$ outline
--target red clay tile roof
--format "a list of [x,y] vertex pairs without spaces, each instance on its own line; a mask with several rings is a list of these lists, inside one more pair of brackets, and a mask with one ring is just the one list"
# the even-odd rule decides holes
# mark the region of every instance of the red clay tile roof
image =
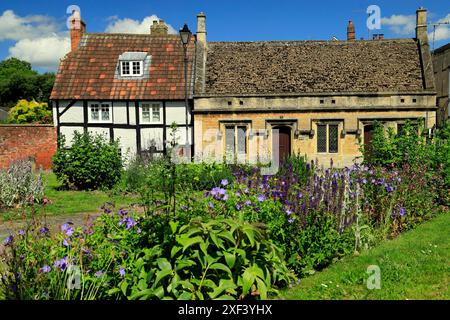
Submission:
[[[184,99],[185,95],[184,66],[183,48],[178,35],[154,36],[143,34],[88,34],[83,35],[77,50],[71,52],[61,61],[51,96],[51,99],[65,99],[146,100],[173,100]],[[125,52],[147,52],[151,57],[151,62],[149,70],[149,79],[131,80],[116,79],[115,75],[119,56]],[[189,64],[188,71],[188,78],[192,80],[191,73],[194,51],[193,36],[188,49]]]
[[204,92],[196,92],[196,95],[265,94],[287,94],[325,92],[390,92],[423,91],[423,75],[417,42],[413,39],[388,39],[372,41],[279,41],[257,42],[208,42],[205,87]]

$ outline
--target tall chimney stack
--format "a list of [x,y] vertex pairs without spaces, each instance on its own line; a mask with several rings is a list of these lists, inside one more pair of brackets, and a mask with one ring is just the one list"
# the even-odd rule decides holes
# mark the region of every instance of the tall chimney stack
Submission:
[[350,41],[355,40],[355,29],[352,20],[349,20],[349,22],[347,28],[347,40]]
[[200,12],[197,16],[197,35],[196,33],[197,41],[206,44],[206,23],[205,25],[206,15],[202,12]]
[[427,25],[427,11],[425,8],[421,7],[416,11],[416,38],[420,40],[423,44],[428,44]]
[[86,24],[81,19],[80,14],[78,10],[74,10],[73,13],[72,18],[70,21],[70,30],[71,46],[71,50],[73,51],[77,49],[79,45],[81,39],[83,35],[86,31]]

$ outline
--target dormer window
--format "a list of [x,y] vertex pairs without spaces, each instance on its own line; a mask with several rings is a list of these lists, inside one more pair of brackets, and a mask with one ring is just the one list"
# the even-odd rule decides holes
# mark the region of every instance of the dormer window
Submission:
[[142,76],[143,74],[143,61],[121,61],[121,76]]
[[115,77],[116,78],[128,79],[132,80],[134,78],[145,78],[149,76],[150,60],[150,56],[145,52],[124,52],[119,56],[118,63],[117,71]]

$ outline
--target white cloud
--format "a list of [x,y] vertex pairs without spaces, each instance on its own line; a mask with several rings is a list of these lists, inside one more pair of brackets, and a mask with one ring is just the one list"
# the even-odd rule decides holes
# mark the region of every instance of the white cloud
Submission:
[[[429,26],[428,31],[430,31],[429,35],[429,39],[433,41],[433,35],[435,41],[438,41],[450,39],[450,24],[443,24],[441,25],[437,25],[434,33],[433,30],[433,26]],[[450,22],[450,13],[443,18],[438,20],[436,23],[439,23]]]
[[58,31],[57,23],[50,17],[39,15],[34,15],[23,17],[18,16],[11,10],[6,10],[0,17],[0,41],[7,40],[12,40],[31,39],[37,37],[54,33]]
[[[153,21],[158,21],[161,19],[155,15],[150,15],[152,16],[145,17],[142,21],[126,18],[121,19],[116,16],[110,17],[107,19],[111,21],[106,28],[105,32],[110,33],[127,33],[150,34],[150,27],[153,23]],[[166,23],[168,27],[168,34],[176,34],[177,32],[171,25]]]
[[391,31],[396,34],[401,35],[409,35],[414,33],[415,29],[416,21],[415,22],[416,16],[414,15],[393,15],[390,17],[385,17],[381,19],[381,24],[388,26]]
[[70,51],[70,40],[68,36],[61,36],[55,35],[53,36],[43,37],[32,39],[24,39],[20,40],[13,46],[9,48],[10,57],[15,57],[30,62],[33,66],[52,71],[56,70],[61,58]]
[[70,51],[70,39],[67,31],[61,31],[62,26],[57,23],[54,18],[40,15],[33,15],[22,17],[17,15],[11,10],[6,10],[0,17],[0,41],[9,40],[16,41],[14,45],[9,48],[9,57],[15,57],[29,62],[35,67],[51,71],[55,71],[59,64],[61,58]]

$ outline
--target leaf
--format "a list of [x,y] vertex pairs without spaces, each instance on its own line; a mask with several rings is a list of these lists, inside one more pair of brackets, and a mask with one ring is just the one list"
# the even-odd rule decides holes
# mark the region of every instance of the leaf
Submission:
[[173,235],[174,234],[175,234],[176,231],[179,223],[179,221],[169,221],[169,225],[171,229]]
[[242,228],[243,231],[246,235],[249,240],[252,247],[255,245],[255,238],[254,229],[251,227],[246,227],[248,226]]
[[143,279],[139,280],[139,281],[137,285],[138,289],[143,290],[147,289],[148,287],[147,282]]
[[229,295],[223,295],[221,296],[216,298],[215,300],[236,300],[235,298]]
[[195,293],[199,300],[204,300],[204,296],[203,295],[200,291],[196,291]]
[[251,287],[255,280],[255,275],[251,272],[251,268],[246,268],[242,276],[243,285],[242,283],[243,290],[242,288],[243,292],[242,293],[244,296],[247,295]]
[[225,260],[227,264],[230,268],[233,268],[234,264],[235,264],[236,258],[235,254],[233,254],[225,251],[223,252],[224,254]]
[[200,243],[204,240],[199,236],[197,236],[193,238],[179,237],[177,240],[177,242],[183,246],[183,252],[184,252],[191,246],[198,243]]
[[178,270],[182,270],[184,268],[196,265],[196,264],[193,260],[183,259],[182,260],[178,260],[176,263],[176,269]]
[[211,279],[205,279],[203,282],[203,287],[207,287],[213,289],[213,290],[218,287],[217,286]]
[[128,287],[128,282],[126,281],[122,281],[122,283],[120,285],[120,289],[125,296],[126,296],[126,292]]
[[171,258],[173,258],[182,248],[178,246],[173,246],[171,250]]
[[267,287],[263,280],[257,277],[256,279],[258,291],[259,291],[261,298],[261,299],[266,300],[267,298]]
[[181,300],[192,300],[193,295],[191,294],[193,293],[188,292],[184,292],[176,299]]
[[164,290],[163,286],[161,286],[159,287],[155,289],[154,288],[154,292],[153,294],[160,299],[162,299],[164,296]]
[[226,291],[230,292],[230,291],[235,294],[236,293],[235,288],[236,290],[237,286],[232,279],[221,279],[219,283],[219,286],[214,289],[213,292],[209,293],[209,295],[211,299],[216,299],[216,297],[220,295],[222,292]]
[[231,232],[229,231],[223,231],[219,233],[218,232],[218,236],[223,239],[228,240],[233,245],[237,244],[236,243],[234,238]]
[[155,281],[153,285],[153,287],[157,287],[156,286],[159,282],[159,281],[168,276],[171,275],[172,271],[173,270],[164,269],[166,270],[161,270],[157,272]]
[[129,297],[130,300],[134,300],[139,299],[144,300],[153,295],[153,289],[145,289],[147,290],[140,291],[136,293]]
[[213,263],[213,264],[209,266],[209,269],[217,270],[221,270],[227,272],[232,278],[232,273],[230,269],[225,265],[221,263]]
[[156,260],[158,261],[157,262],[158,266],[161,270],[172,270],[172,267],[169,261],[165,258],[160,258]]

